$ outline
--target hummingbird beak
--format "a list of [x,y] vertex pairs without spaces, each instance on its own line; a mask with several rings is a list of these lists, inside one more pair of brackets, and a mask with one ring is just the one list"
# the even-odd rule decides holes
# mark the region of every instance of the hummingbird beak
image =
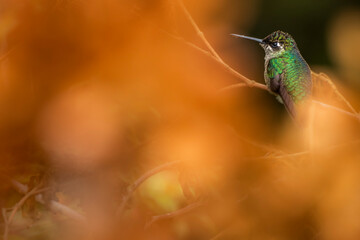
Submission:
[[261,43],[259,44],[263,43],[263,40],[261,39],[247,36],[235,34],[230,34],[230,35],[241,38],[252,40]]

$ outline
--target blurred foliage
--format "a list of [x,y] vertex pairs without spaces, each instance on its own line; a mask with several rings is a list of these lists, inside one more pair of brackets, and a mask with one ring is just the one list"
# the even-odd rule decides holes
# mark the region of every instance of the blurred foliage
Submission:
[[[360,238],[359,145],[359,122],[354,116],[315,105],[308,107],[308,128],[300,128],[291,121],[281,105],[268,92],[246,87],[219,94],[220,89],[238,81],[215,61],[188,44],[192,43],[206,49],[176,1],[150,0],[44,0],[26,1],[0,0],[0,207],[7,217],[0,221],[1,230],[9,226],[8,239],[209,239],[215,236],[219,239],[294,239],[354,240]],[[358,1],[307,1],[198,0],[184,2],[192,16],[223,59],[241,73],[263,83],[263,52],[257,44],[229,37],[232,32],[262,37],[278,29],[291,33],[312,69],[326,72],[355,109],[360,109],[360,45],[360,13]],[[314,81],[314,97],[318,100],[351,112],[328,83],[317,77]],[[42,195],[42,204],[32,195],[14,215],[10,226],[7,221],[12,209],[25,196],[15,190],[13,179],[31,188],[40,186],[49,187]],[[85,223],[51,210],[55,201],[85,216]],[[178,164],[147,175],[155,168],[174,161]]]
[[170,172],[163,172],[153,176],[147,181],[139,188],[140,199],[143,199],[145,204],[149,205],[149,208],[155,213],[159,214],[163,214],[169,212],[175,211],[180,208],[179,200],[183,200],[182,190],[176,175]]

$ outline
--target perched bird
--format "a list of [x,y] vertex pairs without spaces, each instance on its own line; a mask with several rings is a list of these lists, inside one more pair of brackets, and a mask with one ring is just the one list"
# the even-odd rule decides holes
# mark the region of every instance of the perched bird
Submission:
[[254,38],[242,35],[230,34],[236,37],[244,38],[259,42],[265,51],[265,67],[264,76],[266,85],[271,92],[276,95],[278,100],[285,105],[286,110],[288,111],[292,118],[296,118],[296,106],[306,100],[311,94],[312,84],[311,75],[311,71],[307,63],[301,55],[295,41],[290,34],[280,31],[275,31],[263,39]]

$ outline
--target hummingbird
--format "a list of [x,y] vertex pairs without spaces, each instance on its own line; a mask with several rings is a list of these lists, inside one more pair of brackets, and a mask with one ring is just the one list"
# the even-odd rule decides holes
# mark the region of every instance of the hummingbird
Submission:
[[256,38],[237,34],[230,34],[236,37],[244,38],[258,42],[265,52],[265,66],[264,77],[266,85],[271,93],[275,95],[279,102],[283,103],[290,116],[294,119],[296,118],[296,106],[304,102],[311,94],[312,86],[311,71],[309,66],[300,53],[295,41],[290,34],[280,31],[275,31],[263,39]]

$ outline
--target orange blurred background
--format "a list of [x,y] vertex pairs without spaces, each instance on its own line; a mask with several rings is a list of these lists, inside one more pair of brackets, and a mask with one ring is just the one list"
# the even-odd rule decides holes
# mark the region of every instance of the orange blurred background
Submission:
[[[11,208],[24,196],[13,189],[11,179],[32,188],[35,180],[48,190],[42,195],[46,204],[39,204],[32,196],[15,214],[7,233],[9,239],[300,239],[360,239],[360,151],[359,113],[352,112],[329,83],[318,77],[314,78],[314,99],[335,106],[350,114],[315,104],[309,107],[308,127],[302,128],[293,123],[282,106],[267,91],[246,87],[219,92],[222,88],[242,81],[232,75],[220,64],[192,44],[208,51],[177,1],[110,0],[100,1],[64,0],[4,1],[0,9],[0,166],[0,207],[10,216]],[[319,38],[311,35],[319,25],[308,26],[310,19],[294,25],[294,19],[284,21],[282,26],[276,16],[272,27],[265,1],[205,1],[183,1],[201,30],[224,61],[245,76],[263,84],[263,53],[257,44],[229,37],[230,32],[264,37],[279,27],[292,33],[313,71],[327,73],[341,92],[357,111],[360,107],[360,45],[360,9],[328,0],[325,5],[297,4],[289,5],[285,18],[297,7],[296,17],[300,17],[305,8],[312,9],[309,16],[315,16],[315,9],[324,21]],[[133,192],[120,212],[121,205],[134,183],[154,168],[175,161],[176,165],[150,175]],[[86,220],[80,222],[65,215],[52,212],[50,201],[55,201],[81,214]],[[323,47],[317,53],[309,39]],[[322,16],[320,12],[324,5],[329,14]],[[1,230],[7,226],[6,220],[0,220]],[[188,205],[195,208],[183,212]]]

